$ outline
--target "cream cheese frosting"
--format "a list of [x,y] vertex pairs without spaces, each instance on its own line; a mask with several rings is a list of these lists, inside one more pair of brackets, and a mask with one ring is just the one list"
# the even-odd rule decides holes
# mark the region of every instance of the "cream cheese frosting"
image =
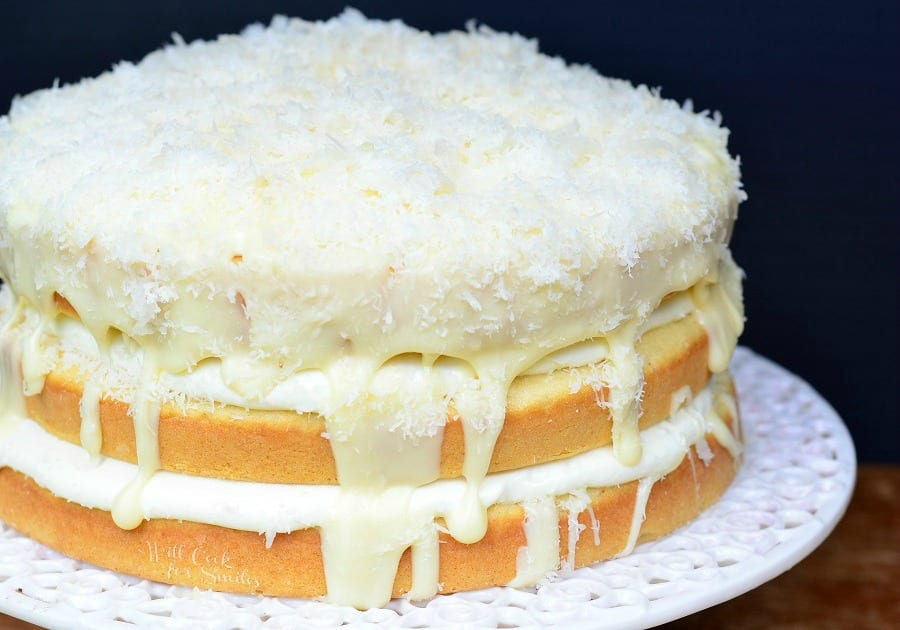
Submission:
[[[83,343],[108,364],[124,354],[140,466],[110,506],[117,524],[135,528],[147,515],[143,498],[160,464],[155,428],[165,392],[196,384],[220,401],[292,408],[308,388],[326,422],[342,489],[363,503],[398,488],[426,486],[437,477],[442,430],[449,414],[460,416],[465,437],[464,490],[444,516],[451,534],[462,542],[477,542],[488,524],[482,490],[493,446],[503,422],[508,386],[520,374],[597,358],[613,417],[613,451],[622,466],[639,466],[644,452],[637,426],[644,375],[634,344],[670,293],[687,295],[676,307],[696,311],[711,340],[710,369],[724,371],[743,324],[740,275],[726,247],[743,193],[720,119],[661,98],[658,93],[540,54],[534,41],[480,27],[432,36],[395,22],[371,21],[352,10],[319,24],[284,17],[211,42],[175,42],[136,64],[124,62],[99,77],[17,98],[0,123],[0,274],[15,296],[5,341],[6,380],[15,379],[20,364],[24,394],[38,393],[59,355],[59,339],[74,311]],[[107,383],[98,375],[86,381],[81,404],[83,445],[88,453],[98,454],[97,407]],[[327,568],[330,592],[352,593],[339,567]],[[383,378],[398,363],[416,363],[412,378]],[[351,545],[350,531],[323,540],[326,547]],[[534,558],[523,558],[523,572],[534,572]],[[529,506],[539,521],[547,506]]]

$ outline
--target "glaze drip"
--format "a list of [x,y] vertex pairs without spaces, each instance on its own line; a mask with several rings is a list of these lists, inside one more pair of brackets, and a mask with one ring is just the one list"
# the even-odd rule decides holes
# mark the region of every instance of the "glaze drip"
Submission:
[[518,587],[536,584],[558,568],[560,552],[558,513],[555,497],[545,497],[521,504],[525,514],[523,526],[526,538],[526,545],[519,549],[517,556],[517,575],[508,585]]
[[159,370],[153,360],[145,354],[140,387],[131,408],[138,464],[137,473],[131,481],[119,494],[113,503],[111,511],[114,522],[123,529],[134,529],[144,520],[145,516],[142,505],[143,490],[160,466],[158,431],[159,416],[161,405],[150,394],[151,385],[159,376]]
[[640,414],[640,402],[643,385],[642,361],[636,350],[638,327],[635,322],[621,327],[608,336],[610,356],[604,364],[602,369],[603,379],[609,393],[609,407],[613,418],[612,440],[617,458],[626,465],[634,465],[640,460],[642,451],[638,422]]
[[81,420],[80,431],[81,444],[93,458],[101,457],[102,439],[102,434],[100,422],[100,402],[102,395],[101,385],[96,375],[87,377],[79,406],[79,411]]

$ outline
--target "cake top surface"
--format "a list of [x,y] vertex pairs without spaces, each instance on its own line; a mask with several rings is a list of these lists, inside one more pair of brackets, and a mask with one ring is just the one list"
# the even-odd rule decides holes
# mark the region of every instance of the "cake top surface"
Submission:
[[[17,98],[0,126],[0,271],[18,295],[46,305],[54,291],[67,298],[92,330],[113,326],[135,337],[173,338],[178,332],[194,348],[181,367],[206,357],[234,354],[233,339],[243,338],[250,359],[278,357],[278,364],[316,366],[327,345],[329,361],[352,345],[385,357],[405,350],[463,355],[466,348],[537,344],[546,349],[609,331],[636,314],[644,317],[667,292],[685,288],[716,266],[742,196],[737,163],[726,151],[727,132],[715,117],[694,113],[654,92],[539,53],[535,41],[482,28],[432,35],[395,22],[371,21],[351,10],[320,24],[283,18],[208,42],[176,42],[134,64],[124,62],[99,77]],[[239,306],[246,321],[218,331],[212,314],[229,309]],[[196,311],[200,303],[210,306],[204,320]]]
[[[370,21],[352,10],[323,24],[276,18],[268,28],[255,24],[238,36],[223,36],[213,42],[175,43],[135,64],[122,63],[99,78],[18,98],[0,126],[0,200],[5,212],[38,212],[42,227],[79,246],[99,237],[110,255],[122,261],[141,259],[159,246],[160,234],[200,233],[207,252],[241,251],[255,239],[306,265],[357,265],[377,252],[419,261],[437,247],[481,256],[504,255],[525,243],[546,274],[555,273],[560,251],[587,252],[632,264],[645,249],[708,237],[736,189],[737,169],[725,150],[727,131],[706,115],[696,115],[646,88],[599,76],[594,70],[540,54],[535,41],[482,28],[433,36],[398,23]],[[169,243],[158,255],[177,257],[180,265],[205,262],[182,241]],[[491,234],[490,239],[472,239],[474,231]]]

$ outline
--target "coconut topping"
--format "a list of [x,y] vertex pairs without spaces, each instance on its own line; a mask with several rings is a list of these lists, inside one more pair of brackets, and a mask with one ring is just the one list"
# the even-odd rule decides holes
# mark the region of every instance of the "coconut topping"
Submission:
[[[461,355],[509,345],[562,345],[608,331],[660,298],[607,279],[655,273],[678,253],[693,257],[726,238],[740,198],[737,163],[726,152],[727,129],[655,93],[540,54],[534,41],[481,28],[432,36],[395,22],[368,21],[355,11],[321,24],[281,18],[211,42],[175,43],[135,64],[122,63],[99,78],[18,98],[0,125],[0,269],[18,294],[47,309],[54,290],[66,298],[89,326],[101,332],[111,325],[134,337],[155,337],[167,343],[170,367],[180,371],[206,356],[236,355],[232,381],[241,380],[251,368],[269,367],[260,389],[300,368],[317,367],[349,352],[382,360],[404,351]],[[684,289],[709,270],[678,269]]]

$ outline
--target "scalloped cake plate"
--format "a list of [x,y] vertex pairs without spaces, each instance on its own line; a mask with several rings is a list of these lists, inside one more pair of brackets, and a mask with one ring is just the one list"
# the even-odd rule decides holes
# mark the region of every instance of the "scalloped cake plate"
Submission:
[[847,508],[855,483],[856,459],[851,435],[832,407],[800,378],[745,348],[738,348],[732,364],[740,401],[746,450],[740,473],[721,500],[688,525],[663,538],[637,547],[632,555],[562,574],[534,589],[495,588],[438,597],[425,602],[392,601],[387,608],[364,611],[308,600],[235,595],[164,585],[96,568],[57,553],[0,524],[0,612],[48,627],[124,628],[262,628],[394,626],[407,628],[440,627],[576,627],[643,628],[661,624],[731,599],[783,573],[813,551],[831,532]]

